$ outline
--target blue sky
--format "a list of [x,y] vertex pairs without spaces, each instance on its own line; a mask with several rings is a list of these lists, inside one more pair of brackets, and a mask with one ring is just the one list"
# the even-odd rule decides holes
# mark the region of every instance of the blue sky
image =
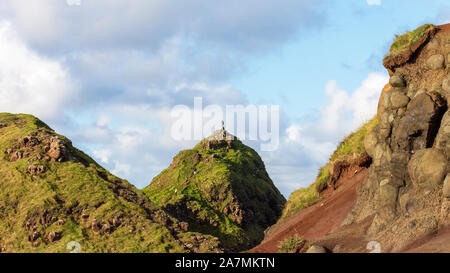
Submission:
[[[168,133],[169,114],[172,107],[178,104],[192,105],[194,96],[202,96],[206,104],[275,104],[281,107],[281,144],[276,152],[260,152],[272,179],[286,197],[295,189],[309,185],[339,141],[375,113],[378,96],[388,78],[381,61],[395,35],[415,28],[424,23],[444,24],[450,22],[450,5],[447,1],[403,0],[354,0],[350,1],[296,0],[201,1],[139,0],[36,0],[9,0],[0,5],[0,80],[0,111],[35,114],[88,153],[116,175],[127,179],[138,187],[145,187],[155,175],[168,166],[173,157],[179,150],[191,147],[196,141],[175,142]],[[258,150],[257,143],[248,144]]]

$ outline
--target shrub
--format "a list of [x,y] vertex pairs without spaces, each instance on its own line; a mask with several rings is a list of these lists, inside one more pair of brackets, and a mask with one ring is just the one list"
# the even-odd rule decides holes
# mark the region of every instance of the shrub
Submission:
[[297,249],[298,250],[299,250],[305,245],[306,241],[297,236],[294,236],[281,241],[278,247],[278,252],[281,253],[291,253]]

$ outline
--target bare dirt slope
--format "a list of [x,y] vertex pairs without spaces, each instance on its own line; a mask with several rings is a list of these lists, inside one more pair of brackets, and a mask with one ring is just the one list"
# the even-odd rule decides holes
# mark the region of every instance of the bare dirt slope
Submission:
[[[367,235],[367,231],[372,223],[374,217],[370,216],[357,224],[343,225],[344,220],[352,208],[356,200],[356,187],[366,179],[368,172],[367,168],[354,175],[349,172],[337,182],[340,184],[336,191],[324,192],[322,201],[287,218],[278,223],[267,230],[265,239],[257,246],[249,251],[255,253],[273,253],[277,252],[279,243],[286,239],[294,236],[298,236],[309,241],[311,244],[315,244],[323,246],[334,253],[341,253],[370,252],[376,249],[370,248],[371,237]],[[413,242],[408,246],[397,252],[420,253],[446,253],[450,251],[450,227],[448,226],[440,229],[436,234],[428,235],[420,238]],[[381,252],[391,252],[391,250],[381,248]]]
[[401,252],[414,253],[448,253],[450,250],[450,227],[448,226],[443,228],[436,234],[423,237],[401,251]]
[[279,242],[296,235],[310,241],[324,239],[326,234],[338,231],[343,221],[354,205],[356,198],[356,186],[362,182],[367,175],[367,169],[356,174],[345,176],[339,181],[340,186],[332,194],[328,194],[322,201],[291,216],[285,219],[273,226],[266,232],[266,236],[262,243],[250,251],[255,253],[270,252],[270,253],[277,252]]

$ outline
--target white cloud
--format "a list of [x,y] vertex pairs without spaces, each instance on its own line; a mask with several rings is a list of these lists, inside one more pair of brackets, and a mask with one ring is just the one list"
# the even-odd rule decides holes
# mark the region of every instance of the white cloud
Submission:
[[[78,108],[84,119],[77,126],[74,141],[79,143],[117,175],[125,177],[139,187],[146,186],[155,175],[168,166],[172,158],[180,149],[193,147],[194,142],[176,142],[170,136],[170,108],[177,104],[191,105],[195,96],[202,96],[205,104],[246,104],[246,96],[227,83],[231,77],[244,70],[245,58],[276,48],[303,30],[310,30],[323,22],[324,17],[314,9],[323,1],[317,0],[290,1],[252,0],[243,2],[234,0],[221,4],[196,0],[187,2],[160,0],[154,1],[131,0],[127,1],[84,1],[76,7],[66,5],[66,1],[52,0],[36,1],[10,0],[0,7],[0,16],[12,19],[12,25],[22,34],[20,39],[9,27],[0,33],[0,96],[0,110],[32,113],[47,120],[60,114],[65,105],[74,98],[73,81],[60,61],[41,56],[60,56],[82,87],[81,99],[84,109]],[[293,124],[285,129],[278,152],[261,154],[274,181],[285,194],[298,187],[308,185],[320,166],[324,163],[340,138],[372,115],[376,108],[378,84],[385,79],[372,74],[352,93],[340,89],[337,83],[330,81],[326,89],[328,104],[319,110],[320,117],[317,124]],[[368,5],[380,5],[381,1],[372,1]]]
[[41,56],[27,47],[12,28],[10,23],[6,22],[0,22],[0,95],[2,99],[0,101],[0,110],[15,113],[21,112],[33,114],[45,119],[56,119],[62,115],[62,107],[75,98],[74,83],[65,69],[58,61],[52,60]]
[[78,6],[69,6],[65,0],[42,0],[38,1],[20,0],[2,0],[4,15],[13,19],[22,32],[26,34],[30,42],[47,49],[63,46],[71,48],[79,46],[86,47],[151,47],[156,50],[165,40],[178,36],[183,36],[208,43],[218,44],[249,52],[271,48],[295,35],[300,26],[312,27],[323,24],[324,16],[317,9],[322,0],[282,0],[278,1],[266,0],[229,0],[225,2],[214,2],[198,0],[183,1],[159,0],[146,1],[140,0],[116,1],[106,0],[84,1]]
[[95,150],[93,151],[94,157],[98,158],[102,163],[108,163],[111,155],[111,151],[107,149],[103,149],[99,150]]
[[351,93],[340,89],[336,81],[333,80],[328,82],[325,93],[328,100],[327,104],[321,108],[321,117],[320,126],[328,133],[333,134],[338,132],[355,130],[365,122],[372,118],[376,111],[379,97],[382,89],[389,79],[387,75],[383,73],[370,73],[366,79],[364,79],[360,87],[359,87]]
[[65,24],[59,9],[63,6],[63,3],[57,3],[64,1],[44,0],[35,1],[19,0],[12,1],[4,1],[3,5],[9,9],[18,29],[26,38],[35,42],[39,46],[57,42],[58,37],[60,37],[62,33],[62,28]]
[[114,161],[114,168],[111,172],[115,175],[120,176],[128,176],[130,175],[131,167],[130,165],[125,163],[121,163],[118,161]]
[[[283,129],[279,149],[274,152],[260,152],[258,143],[246,143],[253,146],[260,154],[264,161],[272,179],[286,197],[292,190],[309,185],[313,180],[318,170],[327,160],[331,153],[342,138],[374,115],[376,111],[378,98],[384,84],[388,82],[388,76],[380,73],[371,73],[361,82],[360,86],[351,92],[340,89],[336,81],[329,81],[325,89],[327,99],[324,104],[319,110],[317,120],[310,123],[292,123]],[[92,148],[94,156],[102,161],[115,174],[130,180],[138,187],[143,187],[149,184],[151,179],[168,166],[173,158],[180,150],[193,147],[197,141],[176,141],[171,137],[170,130],[173,121],[170,115],[170,102],[162,105],[146,104],[119,104],[102,107],[102,114],[97,115],[97,121],[83,130],[82,144]],[[199,84],[180,84],[176,93],[180,96],[189,89],[197,89],[204,93],[209,103],[219,103],[222,97],[213,94],[224,94],[224,98],[229,97],[230,87],[221,86],[211,86]],[[191,94],[178,100],[192,103]],[[148,90],[149,93],[163,95],[157,90]],[[232,96],[226,100],[234,103],[236,98]],[[169,96],[162,101],[171,101]],[[211,95],[206,94],[210,90],[214,90]]]
[[109,125],[110,121],[109,117],[103,114],[102,114],[98,117],[97,122],[97,126],[100,127],[105,127]]
[[390,80],[386,74],[376,73],[370,73],[352,93],[341,89],[336,81],[330,80],[325,88],[326,104],[322,106],[318,112],[318,120],[310,123],[295,123],[286,128],[284,136],[277,151],[270,153],[260,153],[272,178],[282,193],[287,196],[292,190],[310,185],[313,181],[319,170],[326,162],[340,140],[375,115],[379,96],[383,87]]
[[366,0],[367,4],[370,6],[380,6],[381,4],[381,0]]

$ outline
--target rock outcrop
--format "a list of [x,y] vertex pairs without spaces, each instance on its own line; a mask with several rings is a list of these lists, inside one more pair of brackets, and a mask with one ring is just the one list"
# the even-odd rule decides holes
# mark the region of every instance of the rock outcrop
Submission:
[[436,233],[440,227],[450,224],[448,190],[448,180],[450,152],[450,114],[448,110],[450,69],[448,57],[450,52],[450,32],[434,26],[424,32],[422,38],[400,53],[390,53],[385,59],[384,64],[391,74],[390,82],[385,86],[380,97],[377,116],[380,124],[365,137],[365,148],[373,160],[367,180],[358,188],[358,200],[351,214],[347,217],[345,224],[361,222],[371,216],[375,216],[367,234],[382,243],[384,250],[398,251],[413,241],[424,236]]

